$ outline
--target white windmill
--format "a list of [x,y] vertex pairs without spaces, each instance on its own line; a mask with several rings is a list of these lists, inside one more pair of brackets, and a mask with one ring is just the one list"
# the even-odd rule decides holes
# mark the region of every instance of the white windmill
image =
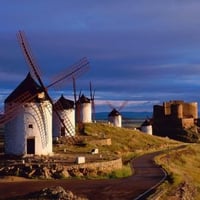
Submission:
[[[53,101],[47,91],[48,88],[61,81],[70,78],[75,75],[80,73],[87,68],[89,63],[85,57],[79,62],[72,66],[72,69],[68,70],[68,74],[61,77],[46,87],[45,86],[39,74],[37,66],[33,60],[31,55],[30,49],[25,39],[24,34],[20,31],[18,35],[19,41],[26,59],[31,69],[33,77],[29,73],[25,79],[8,97],[5,101],[5,112],[4,116],[0,120],[0,124],[5,124],[5,154],[24,155],[31,154],[46,155],[52,153],[52,112],[54,112],[57,118],[61,122],[62,126],[68,133],[71,136],[66,123],[60,115],[58,111],[55,107]],[[79,142],[74,136],[69,139],[75,143]]]
[[75,116],[74,101],[67,99],[62,95],[61,96],[58,100],[54,105],[55,109],[58,111],[63,121],[66,125],[67,126],[67,130],[65,129],[60,121],[60,119],[59,121],[55,115],[54,114],[53,127],[53,135],[54,137],[67,136],[75,136]]
[[144,133],[151,135],[153,134],[152,127],[152,123],[150,119],[146,119],[141,125],[141,131]]
[[125,105],[129,102],[125,101],[120,105],[121,106],[117,109],[109,102],[106,103],[112,108],[112,110],[108,115],[108,122],[112,124],[117,127],[122,127],[122,116],[120,112],[125,106]]
[[92,111],[91,100],[88,98],[83,94],[79,96],[79,98],[77,102],[76,101],[78,116],[79,114],[78,119],[80,123],[91,123],[92,121]]
[[[15,117],[14,117],[5,124],[5,154],[11,154],[20,155],[29,154],[46,155],[52,153],[52,106],[50,102],[44,93],[42,88],[36,83],[29,73],[25,79],[21,83],[5,100],[5,113],[15,107],[19,108]],[[28,92],[35,98],[26,98],[21,100],[17,98],[24,95],[23,94]]]
[[76,114],[76,122],[80,125],[78,126],[82,127],[81,123],[90,123],[95,120],[95,106],[94,102],[95,90],[92,90],[92,85],[90,81],[90,98],[88,98],[83,94],[82,94],[80,90],[79,96],[77,101],[76,90],[76,83],[74,77],[73,79],[73,84],[74,94],[74,98]]

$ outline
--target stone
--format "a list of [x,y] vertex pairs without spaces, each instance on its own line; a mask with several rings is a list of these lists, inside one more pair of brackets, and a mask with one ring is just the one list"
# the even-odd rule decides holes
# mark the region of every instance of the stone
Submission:
[[92,149],[91,154],[98,154],[99,153],[99,149],[95,148],[97,149]]
[[78,158],[77,156],[76,162],[77,164],[81,164],[85,163],[85,157],[83,156],[79,156]]

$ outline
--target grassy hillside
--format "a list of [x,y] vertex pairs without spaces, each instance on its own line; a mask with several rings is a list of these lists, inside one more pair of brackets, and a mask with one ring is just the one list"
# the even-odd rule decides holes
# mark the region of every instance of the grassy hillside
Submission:
[[166,200],[170,198],[171,199],[179,200],[180,199],[200,199],[200,177],[199,173],[200,165],[200,144],[187,144],[185,148],[182,148],[178,150],[173,150],[173,147],[177,145],[182,145],[183,143],[168,139],[149,135],[142,133],[139,131],[123,128],[112,127],[107,124],[102,124],[99,123],[95,124],[86,124],[84,130],[86,137],[90,137],[98,139],[105,138],[111,138],[112,142],[112,145],[99,147],[100,151],[107,152],[107,154],[113,154],[117,155],[122,156],[124,163],[127,163],[130,159],[142,154],[148,153],[154,151],[161,150],[165,150],[165,153],[156,158],[156,162],[161,165],[165,168],[169,175],[168,179],[159,189],[162,191],[160,199]]
[[200,144],[189,144],[188,146],[183,149],[178,150],[174,151],[169,151],[164,154],[159,156],[156,158],[156,162],[162,165],[167,171],[169,175],[169,178],[167,182],[158,189],[162,191],[162,193],[163,193],[160,198],[164,200],[171,199],[191,199],[189,200],[196,199],[200,199],[200,176],[199,172],[200,168]]
[[[93,147],[94,147],[98,146],[101,152],[106,152],[111,155],[113,154],[117,155],[122,156],[124,162],[125,162],[131,158],[135,157],[142,154],[166,148],[169,146],[180,144],[180,143],[173,140],[171,140],[167,138],[163,138],[155,136],[148,135],[139,131],[125,128],[120,128],[111,126],[111,125],[100,123],[93,123],[89,124],[85,124],[84,131],[84,138],[85,142],[92,140],[99,140],[105,138],[111,138],[112,144],[113,145],[107,146],[100,146],[94,144]],[[91,144],[93,143],[89,142],[91,146]]]

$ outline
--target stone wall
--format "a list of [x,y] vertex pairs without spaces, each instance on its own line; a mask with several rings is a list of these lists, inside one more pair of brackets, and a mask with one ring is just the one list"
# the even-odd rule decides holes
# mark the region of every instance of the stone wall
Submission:
[[102,139],[87,141],[87,142],[91,144],[105,146],[103,145],[107,146],[108,144],[108,146],[112,144],[111,138],[104,138],[106,139]]
[[121,158],[109,161],[94,162],[90,163],[78,164],[65,165],[61,163],[46,163],[30,164],[32,163],[17,164],[7,165],[1,166],[0,171],[0,176],[19,176],[29,178],[33,178],[52,179],[56,179],[73,177],[96,176],[100,176],[106,173],[122,168],[122,160]]
[[193,126],[194,126],[194,118],[186,118],[182,119],[182,127],[185,128],[189,128]]

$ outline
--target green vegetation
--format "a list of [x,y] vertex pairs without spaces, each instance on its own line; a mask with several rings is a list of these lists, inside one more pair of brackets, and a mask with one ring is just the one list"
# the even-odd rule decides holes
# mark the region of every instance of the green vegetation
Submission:
[[129,165],[125,165],[121,168],[123,169],[120,169],[113,171],[109,174],[109,178],[122,178],[127,177],[131,175],[132,175],[132,171]]
[[157,163],[162,165],[164,169],[165,168],[169,175],[168,181],[163,185],[159,188],[165,191],[162,197],[163,200],[168,199],[170,198],[168,197],[179,196],[181,199],[183,196],[188,198],[186,199],[200,199],[200,176],[199,172],[200,166],[200,145],[198,144],[188,144],[184,149],[167,151],[166,153],[157,157],[156,160]]
[[[136,130],[125,128],[119,128],[103,123],[93,123],[89,124],[85,124],[81,135],[76,136],[82,140],[85,145],[81,146],[66,144],[64,141],[64,145],[54,145],[54,152],[69,155],[85,153],[91,152],[92,149],[97,148],[99,149],[99,154],[102,156],[100,160],[107,160],[120,157],[122,158],[123,164],[122,169],[113,171],[109,174],[105,174],[104,172],[99,172],[96,177],[92,176],[87,178],[118,178],[130,176],[132,172],[131,168],[129,166],[129,162],[131,159],[143,154],[155,151],[164,150],[163,154],[155,158],[155,161],[165,169],[168,173],[168,180],[158,188],[157,193],[161,199],[165,200],[170,199],[200,199],[200,176],[199,172],[200,166],[200,144],[185,144],[186,147],[175,150],[173,147],[183,145],[183,143],[166,138],[148,135]],[[103,145],[97,142],[106,139],[111,139],[111,145]],[[98,159],[100,155],[96,155]]]
[[[82,155],[80,154],[91,152],[92,149],[97,148],[99,149],[99,153],[101,156],[101,160],[112,160],[121,157],[123,162],[123,166],[121,170],[116,170],[108,174],[103,173],[98,174],[96,178],[116,178],[131,176],[132,172],[129,166],[129,161],[135,157],[143,154],[148,153],[159,150],[163,150],[169,146],[174,146],[180,144],[180,143],[173,140],[167,138],[163,138],[155,136],[148,135],[136,130],[126,128],[122,128],[114,127],[105,123],[88,123],[90,124],[85,124],[80,135],[76,136],[86,145],[82,146],[72,145],[55,145],[53,151],[56,153],[68,154],[74,155],[72,154],[77,154]],[[111,139],[111,145],[102,145],[97,142],[106,139]],[[99,156],[100,155],[96,155],[97,161]],[[94,178],[96,177],[87,177],[90,178]]]
[[167,138],[163,138],[155,136],[148,135],[136,130],[130,130],[132,129],[114,127],[107,124],[95,123],[91,124],[86,124],[84,130],[85,135],[85,140],[91,140],[88,138],[92,137],[92,139],[96,139],[111,138],[112,144],[113,145],[107,146],[103,146],[99,147],[101,151],[105,153],[118,155],[122,157],[122,158],[125,163],[132,158],[142,154],[152,152],[154,151],[163,149],[169,146],[174,145],[180,144],[180,143],[173,140],[171,140]]
[[[164,154],[156,158],[156,162],[164,167],[168,173],[168,180],[159,188],[162,192],[162,196],[163,197],[159,198],[165,200],[178,195],[179,199],[200,199],[200,177],[199,173],[200,163],[200,144],[187,144],[185,148],[182,148],[178,150],[173,150],[173,147],[184,144],[183,143],[168,139],[155,136],[148,135],[135,130],[114,127],[104,124],[97,123],[95,124],[89,124],[85,125],[84,131],[86,139],[88,136],[88,142],[90,137],[98,139],[105,138],[111,138],[113,145],[98,147],[101,150],[99,151],[109,155],[114,154],[122,157],[124,165],[126,164],[133,158],[143,154],[155,151],[161,150],[165,150]],[[109,178],[125,176],[123,170],[122,171],[112,172]],[[128,173],[131,173],[130,168]]]

